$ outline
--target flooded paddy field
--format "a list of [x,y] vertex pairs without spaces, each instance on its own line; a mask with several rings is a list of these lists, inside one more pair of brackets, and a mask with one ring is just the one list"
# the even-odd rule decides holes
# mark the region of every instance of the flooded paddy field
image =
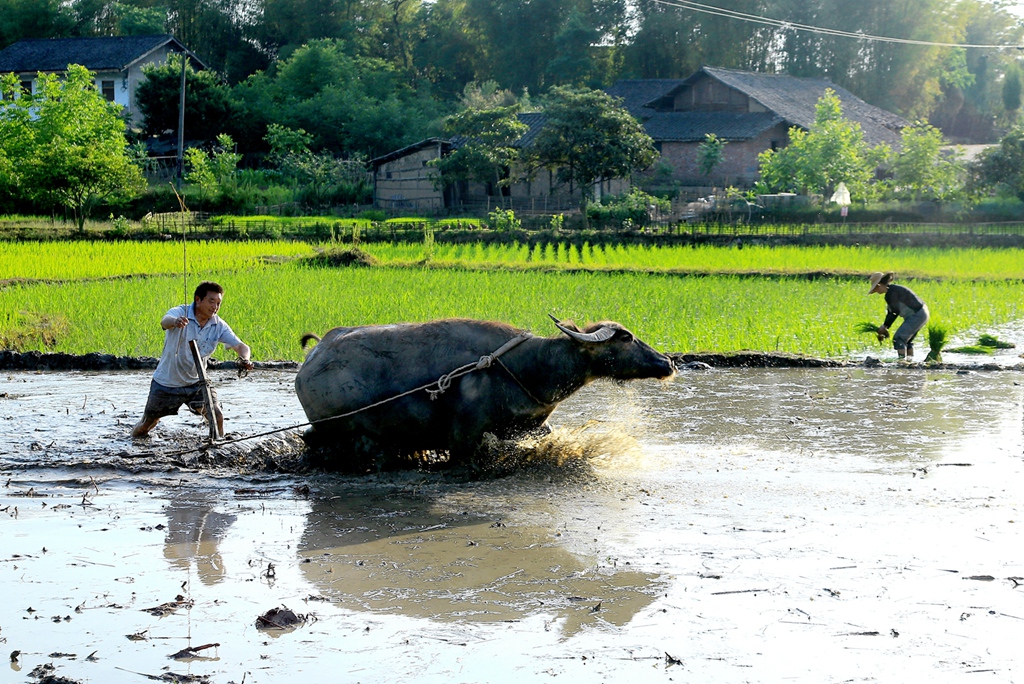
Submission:
[[[299,679],[312,682],[718,682],[1023,681],[1019,644],[1024,635],[1024,373],[1018,370],[966,371],[885,367],[822,369],[728,369],[682,373],[669,383],[591,385],[560,406],[551,420],[562,442],[545,461],[498,479],[470,480],[443,473],[405,472],[347,476],[291,468],[299,448],[295,431],[198,453],[205,429],[198,417],[164,419],[150,440],[131,441],[127,435],[145,403],[149,373],[4,372],[0,399],[0,645],[18,656],[2,666],[0,682],[40,681],[39,674],[87,682],[200,681],[241,684]],[[267,372],[242,379],[215,372],[230,438],[305,422],[288,374]],[[558,458],[580,444],[591,458]]]

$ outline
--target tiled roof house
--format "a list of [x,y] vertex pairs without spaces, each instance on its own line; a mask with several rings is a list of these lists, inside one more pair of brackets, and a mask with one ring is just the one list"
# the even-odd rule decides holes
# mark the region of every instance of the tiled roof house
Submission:
[[[785,146],[789,142],[788,131],[792,126],[808,130],[814,121],[816,103],[829,87],[835,92],[842,104],[844,116],[860,124],[865,140],[872,146],[882,143],[898,146],[901,129],[910,124],[902,118],[865,102],[846,90],[823,79],[801,78],[786,75],[757,73],[706,66],[683,80],[643,80],[621,81],[606,90],[609,94],[622,98],[624,107],[640,120],[673,171],[673,178],[687,184],[703,185],[712,184],[751,185],[758,177],[757,156],[760,152]],[[724,148],[724,159],[711,178],[703,177],[697,165],[697,147],[709,132],[730,143]]]
[[192,66],[205,69],[204,64],[171,35],[46,39],[30,39],[16,42],[0,52],[0,73],[14,73],[20,77],[23,90],[33,91],[37,73],[64,73],[69,64],[80,64],[96,74],[96,86],[107,99],[125,107],[130,118],[136,123],[140,123],[135,96],[138,85],[145,77],[141,69],[146,65],[165,62],[170,53],[188,52]]

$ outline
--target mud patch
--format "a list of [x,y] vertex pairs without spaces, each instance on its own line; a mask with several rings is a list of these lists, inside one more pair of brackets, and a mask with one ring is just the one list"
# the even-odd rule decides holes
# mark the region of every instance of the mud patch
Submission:
[[311,267],[330,267],[334,268],[343,267],[366,267],[378,265],[377,259],[368,253],[356,247],[342,249],[330,249],[311,256],[300,259],[298,263]]

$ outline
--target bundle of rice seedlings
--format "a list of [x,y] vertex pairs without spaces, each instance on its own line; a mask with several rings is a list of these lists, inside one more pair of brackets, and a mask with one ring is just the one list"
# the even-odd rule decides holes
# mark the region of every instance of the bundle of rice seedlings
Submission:
[[859,333],[877,333],[880,326],[879,326],[871,322],[866,321],[858,323],[854,326],[855,331]]
[[1007,349],[1014,348],[1015,344],[999,340],[995,335],[985,334],[979,337],[978,345],[981,346],[1002,349]]
[[933,324],[928,326],[927,331],[929,347],[930,350],[924,361],[926,362],[942,363],[941,352],[947,341],[948,337],[948,330],[943,326],[939,324]]
[[945,349],[946,351],[951,353],[972,354],[976,355],[985,354],[994,354],[995,348],[986,346],[976,345],[965,346]]

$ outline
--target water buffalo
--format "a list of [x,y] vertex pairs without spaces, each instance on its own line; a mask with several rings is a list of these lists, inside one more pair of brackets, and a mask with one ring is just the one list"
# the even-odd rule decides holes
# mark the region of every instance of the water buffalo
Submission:
[[[307,333],[302,341],[318,340],[295,378],[296,393],[312,426],[304,436],[310,445],[326,447],[352,461],[333,465],[347,468],[385,462],[392,457],[423,451],[448,451],[450,463],[470,463],[486,432],[506,440],[541,427],[555,406],[595,378],[631,379],[666,378],[675,374],[672,361],[637,338],[616,322],[592,323],[581,331],[571,323],[554,322],[563,334],[553,338],[539,338],[504,323],[457,319],[423,323],[335,328],[321,338]],[[457,377],[443,377],[461,368]]]

